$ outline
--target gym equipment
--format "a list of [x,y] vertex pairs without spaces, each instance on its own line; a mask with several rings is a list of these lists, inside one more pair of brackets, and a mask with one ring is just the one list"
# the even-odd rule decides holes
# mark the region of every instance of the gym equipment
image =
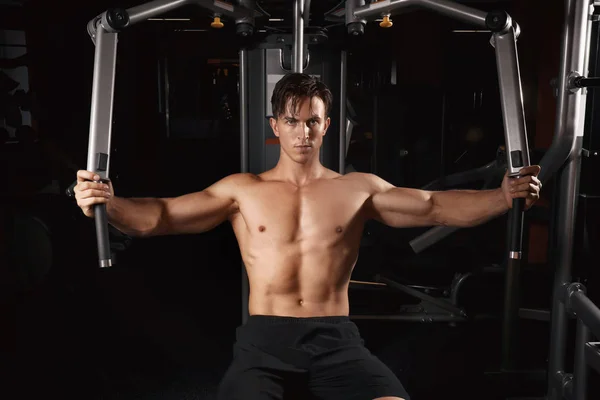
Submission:
[[[593,15],[595,3],[591,0],[565,0],[565,20],[560,74],[557,85],[558,96],[556,133],[551,147],[541,161],[542,171],[539,179],[544,183],[556,173],[559,189],[553,207],[555,215],[551,247],[555,250],[556,277],[554,288],[548,386],[549,400],[570,395],[572,386],[575,399],[584,398],[585,362],[600,370],[600,353],[596,344],[589,343],[589,330],[598,335],[599,311],[586,297],[582,284],[571,284],[572,246],[585,109],[586,88],[598,85],[598,79],[586,77],[590,26],[597,19]],[[345,24],[348,34],[354,36],[364,34],[367,20],[382,18],[380,26],[387,30],[393,26],[392,13],[422,8],[492,32],[491,42],[496,54],[504,127],[508,171],[511,176],[518,176],[520,169],[529,165],[529,153],[524,121],[523,104],[516,43],[520,28],[506,12],[483,12],[465,5],[446,0],[390,0],[367,3],[363,0],[348,0],[325,14],[326,20]],[[157,0],[128,9],[110,9],[89,22],[88,30],[96,46],[90,136],[88,152],[88,169],[97,172],[102,180],[108,179],[117,36],[120,31],[144,20],[186,5],[198,5],[216,14],[214,24],[220,26],[222,16],[235,20],[237,32],[243,37],[254,34],[254,19],[260,15],[253,1],[241,1],[236,5],[221,1],[217,2],[197,0]],[[516,348],[514,344],[519,295],[518,281],[521,264],[523,201],[515,201],[510,216],[510,245],[507,251],[503,353],[503,367],[510,369]],[[250,170],[249,105],[249,50],[244,48],[240,50],[241,161],[243,173]],[[298,72],[310,65],[304,28],[310,12],[310,1],[295,0],[291,70]],[[565,372],[564,364],[567,318],[570,311],[579,317],[576,353],[575,379]],[[111,266],[104,207],[98,207],[96,221],[100,267]],[[347,120],[345,107],[340,107],[340,132],[338,143],[339,171],[343,173]],[[341,53],[341,63],[339,97],[345,96],[345,54]],[[247,313],[247,285],[243,294],[243,321]]]
[[[239,1],[240,5],[235,5],[229,3],[197,0],[192,1],[180,0],[157,0],[127,9],[109,9],[88,22],[87,29],[95,45],[94,66],[87,169],[94,172],[100,177],[100,181],[108,181],[109,175],[112,122],[118,34],[126,28],[151,18],[190,4],[197,5],[214,13],[216,19],[225,16],[235,21],[237,33],[241,36],[247,36],[253,33],[255,17],[261,15],[254,10],[253,0]],[[99,263],[101,268],[112,266],[106,210],[105,205],[96,205],[95,210],[95,218]],[[247,105],[242,95],[242,109]]]
[[[249,126],[267,135],[265,118],[270,114],[270,91],[284,72],[301,71],[321,76],[341,97],[339,104],[345,104],[345,54],[328,61],[316,62],[319,57],[315,51],[311,59],[305,49],[305,35],[307,44],[320,44],[326,37],[322,31],[304,35],[304,26],[308,21],[311,2],[296,0],[294,7],[295,22],[292,41],[288,35],[272,35],[253,49],[241,48],[239,52],[240,130],[241,147],[240,151],[241,172],[262,172],[273,163],[273,146],[266,147],[270,138],[260,135],[249,136]],[[223,27],[222,17],[235,21],[237,35],[244,37],[253,36],[255,29],[255,19],[265,15],[253,0],[241,0],[237,6],[224,1],[215,2],[207,0],[157,0],[127,9],[109,9],[88,22],[87,29],[95,46],[94,72],[87,169],[96,172],[102,182],[109,179],[111,135],[117,42],[118,34],[128,27],[187,5],[198,5],[214,14],[213,28]],[[337,140],[334,135],[327,135],[322,152],[322,163],[334,169],[337,155],[339,157],[338,168],[342,174],[345,166],[346,124],[340,124],[340,136]],[[96,206],[95,217],[99,263],[101,268],[112,266],[105,206]],[[248,284],[244,268],[242,268],[242,321],[246,322],[247,312]],[[263,94],[261,103],[248,101],[250,92]],[[345,110],[341,106],[340,121],[346,121]],[[291,47],[291,63],[286,55]],[[339,83],[335,83],[333,79],[339,73]],[[327,54],[322,52],[321,59],[327,58]],[[333,66],[340,62],[341,70]]]
[[[485,183],[479,188],[483,190],[491,188],[493,184],[497,186],[497,182],[501,182],[506,170],[506,153],[504,147],[498,149],[495,160],[476,169],[461,172],[446,176],[440,179],[435,180],[422,187],[423,190],[442,190],[475,181],[482,181]],[[459,229],[455,227],[441,226],[432,228],[411,240],[409,244],[415,253],[418,254],[451,234]]]
[[[384,288],[403,293],[421,301],[417,306],[402,307],[399,312],[390,313],[386,315],[376,314],[367,314],[353,315],[354,319],[369,320],[385,320],[428,322],[462,322],[471,319],[489,318],[488,311],[484,314],[470,315],[465,308],[459,302],[461,291],[467,282],[476,280],[484,275],[489,276],[496,282],[503,270],[498,266],[481,267],[479,271],[456,272],[451,283],[439,285],[428,283],[425,287],[422,282],[417,279],[417,284],[407,282],[403,283],[396,279],[383,273],[377,275],[374,280],[381,285],[370,286],[368,282],[352,281],[352,288],[358,290]],[[443,190],[466,184],[482,181],[481,189],[487,189],[491,187],[497,187],[506,172],[506,156],[505,149],[502,145],[496,152],[496,159],[478,168],[450,175],[430,182],[421,188],[425,190]],[[443,227],[439,226],[428,229],[408,242],[413,252],[418,254],[446,238],[459,229],[454,227]]]
[[[547,384],[547,400],[556,400],[564,398],[582,400],[586,398],[587,375],[589,366],[600,372],[600,344],[590,342],[590,332],[600,338],[600,309],[585,296],[585,287],[580,283],[572,283],[573,247],[583,139],[585,128],[586,99],[587,95],[586,85],[595,86],[599,80],[585,77],[588,71],[592,25],[598,20],[594,2],[589,0],[565,0],[565,7],[560,66],[557,87],[558,92],[555,133],[553,143],[541,161],[542,170],[539,178],[544,183],[555,174],[556,194],[552,206],[554,219],[551,224],[550,247],[552,253],[550,258],[554,264],[555,276],[551,312],[550,342]],[[569,316],[577,319],[574,366],[572,374],[567,371],[565,361]]]
[[[110,9],[88,22],[88,32],[96,46],[94,68],[94,78],[87,169],[97,173],[102,181],[109,178],[110,145],[117,42],[118,33],[134,24],[189,4],[197,5],[215,13],[215,24],[220,25],[222,15],[235,20],[237,32],[243,37],[254,33],[254,19],[262,14],[257,12],[253,1],[240,2],[239,7],[225,2],[156,0],[130,9]],[[529,164],[516,45],[519,28],[505,12],[486,13],[457,3],[445,1],[410,1],[411,6],[420,6],[478,27],[488,28],[493,32],[492,41],[496,54],[501,93],[509,173],[515,177],[521,168]],[[248,104],[248,92],[255,89],[266,90],[265,100],[270,97],[268,91],[277,82],[277,73],[286,70],[284,53],[290,39],[280,34],[274,42],[264,41],[272,47],[262,51],[241,49],[240,54],[241,162],[243,172],[254,170],[264,171],[267,167],[268,156],[262,159],[260,164],[255,164],[249,156],[253,139],[248,136],[248,125],[255,114],[249,112],[255,103]],[[383,16],[382,27],[391,27],[391,13],[406,7],[409,3],[405,1],[390,1],[366,4],[360,0],[347,0],[343,8],[331,10],[326,19],[344,22],[350,35],[359,35],[364,33],[367,20]],[[294,2],[293,40],[292,49],[293,72],[315,67],[309,59],[305,44],[304,26],[308,19],[311,3],[298,0]],[[328,152],[326,142],[323,151],[324,165],[332,166],[335,153],[339,159],[338,171],[344,173],[347,145],[346,130],[347,124],[346,107],[340,107],[340,124],[337,151]],[[105,206],[98,206],[95,213],[100,267],[111,266]],[[515,224],[513,246],[509,251],[516,269],[520,252],[520,227],[522,203],[516,201],[514,206]],[[339,105],[346,105],[345,92],[345,52],[340,53]],[[249,73],[256,63],[249,58],[255,58],[264,65],[260,74]],[[322,38],[323,34],[318,32],[308,38],[308,43],[318,43]],[[335,72],[317,68],[317,73],[334,76]],[[255,76],[267,80],[266,85],[261,81],[253,88]],[[268,111],[256,113],[260,119],[269,115]],[[265,62],[270,57],[279,58],[278,62]],[[247,287],[244,287],[243,299],[247,298]],[[278,71],[268,71],[275,65]],[[270,109],[266,100],[265,109]]]
[[[520,26],[505,11],[493,11],[489,13],[447,0],[416,0],[412,1],[396,0],[366,4],[364,0],[347,0],[344,8],[333,10],[329,18],[333,21],[345,20],[349,35],[361,35],[364,31],[367,21],[383,17],[380,27],[387,28],[392,26],[391,15],[395,12],[406,11],[416,8],[424,8],[437,13],[477,27],[490,30],[492,34],[490,42],[495,50],[503,119],[507,162],[507,171],[510,177],[518,177],[520,169],[530,165],[528,145],[523,105],[523,100],[516,42],[520,32]],[[506,267],[506,277],[503,355],[505,365],[514,359],[515,345],[515,329],[518,316],[518,284],[521,259],[522,233],[522,224],[525,199],[514,199],[511,211],[511,238]]]

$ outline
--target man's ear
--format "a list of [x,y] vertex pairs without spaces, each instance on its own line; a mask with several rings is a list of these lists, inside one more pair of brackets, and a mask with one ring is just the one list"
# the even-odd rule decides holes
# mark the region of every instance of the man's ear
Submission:
[[328,127],[329,128],[331,120],[329,116],[325,121],[324,127],[323,136],[325,136],[327,132]]
[[271,117],[269,120],[269,122],[275,136],[278,137],[279,137],[279,133],[277,124],[277,120],[275,118]]

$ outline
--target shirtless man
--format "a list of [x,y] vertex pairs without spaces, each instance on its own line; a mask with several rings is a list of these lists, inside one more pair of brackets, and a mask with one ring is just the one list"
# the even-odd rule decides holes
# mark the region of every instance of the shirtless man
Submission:
[[110,223],[126,234],[139,237],[205,232],[228,220],[232,224],[248,274],[250,290],[248,322],[237,329],[234,359],[220,385],[219,399],[232,400],[299,398],[378,400],[409,399],[408,394],[393,373],[365,348],[357,328],[349,318],[348,285],[357,257],[363,226],[371,218],[396,228],[444,225],[471,227],[507,212],[514,197],[526,198],[528,208],[538,199],[541,185],[536,177],[541,169],[537,166],[523,168],[521,178],[505,178],[500,188],[486,191],[452,191],[434,192],[395,187],[375,175],[364,173],[339,174],[319,164],[319,151],[330,123],[329,114],[333,96],[324,84],[305,74],[289,74],[278,82],[273,93],[271,126],[280,143],[280,159],[274,168],[259,175],[237,174],[226,177],[202,191],[173,198],[122,198],[114,196],[112,185],[101,184],[91,171],[79,171],[75,192],[78,205],[87,217],[93,217],[93,204],[106,203]]

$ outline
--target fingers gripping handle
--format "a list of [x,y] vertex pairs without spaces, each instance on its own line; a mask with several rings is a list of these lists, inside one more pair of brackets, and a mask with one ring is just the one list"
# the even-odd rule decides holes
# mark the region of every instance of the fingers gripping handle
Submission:
[[98,204],[94,206],[94,214],[97,240],[99,263],[101,268],[110,267],[112,266],[110,243],[109,237],[108,224],[107,212],[105,204]]

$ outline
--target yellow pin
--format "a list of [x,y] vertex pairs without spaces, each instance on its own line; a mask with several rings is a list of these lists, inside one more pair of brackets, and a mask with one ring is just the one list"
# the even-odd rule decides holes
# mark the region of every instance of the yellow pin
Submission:
[[214,28],[222,28],[224,25],[221,21],[220,17],[216,16],[215,15],[213,22],[211,23],[211,27]]
[[391,20],[389,15],[385,15],[384,14],[383,19],[380,23],[380,27],[384,28],[388,28],[393,26],[393,22]]

